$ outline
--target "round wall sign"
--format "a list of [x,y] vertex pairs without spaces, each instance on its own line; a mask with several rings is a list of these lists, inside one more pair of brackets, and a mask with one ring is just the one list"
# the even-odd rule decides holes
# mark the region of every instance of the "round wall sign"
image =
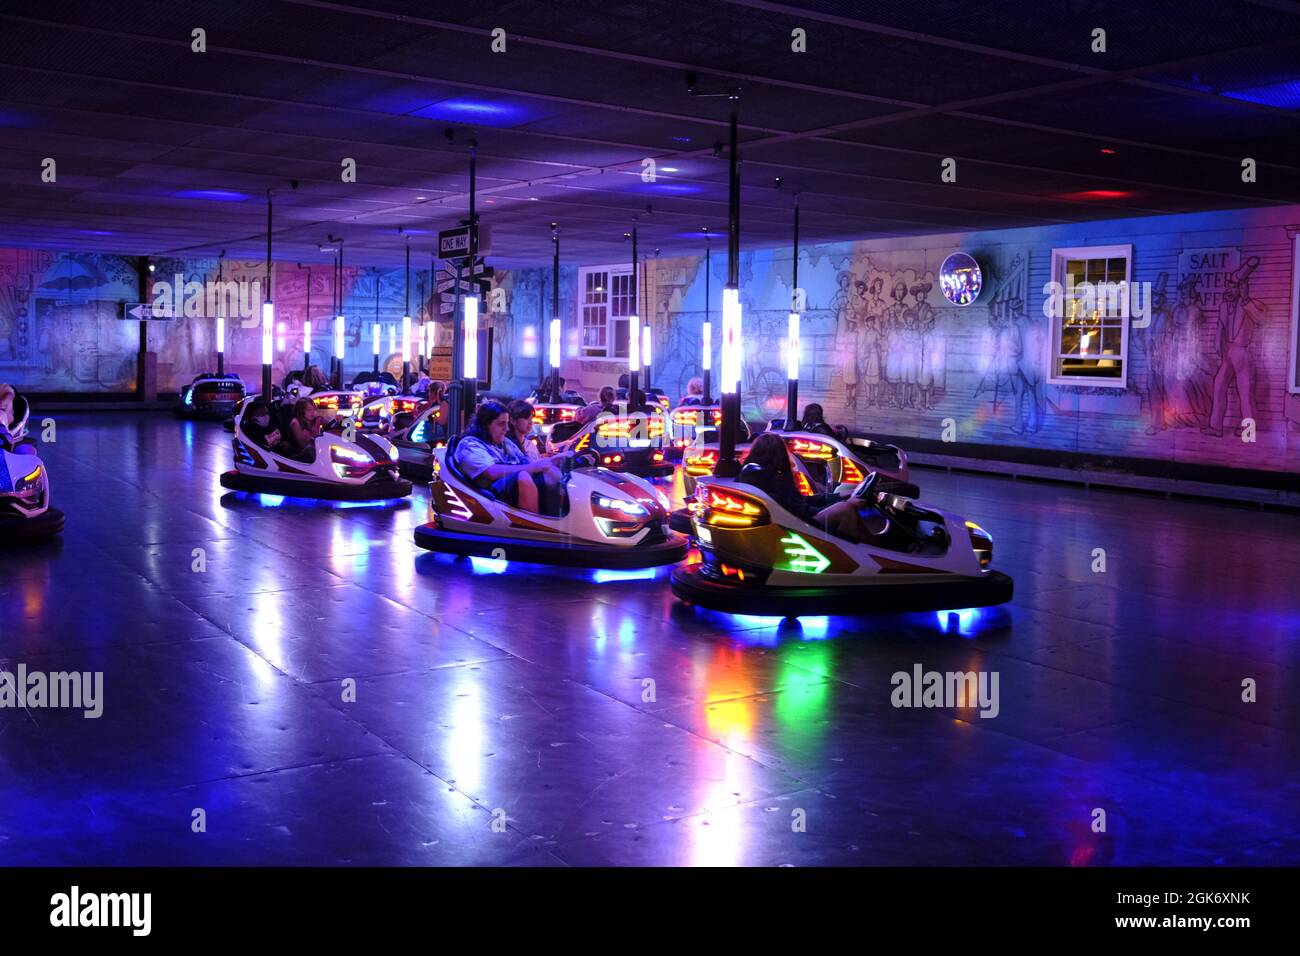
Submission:
[[974,302],[980,293],[982,286],[982,274],[978,262],[971,256],[962,252],[956,252],[947,257],[941,267],[939,278],[942,292],[949,301],[958,306],[965,306]]

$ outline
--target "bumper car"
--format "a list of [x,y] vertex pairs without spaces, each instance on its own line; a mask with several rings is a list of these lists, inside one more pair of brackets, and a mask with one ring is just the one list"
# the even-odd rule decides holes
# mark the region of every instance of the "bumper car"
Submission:
[[577,422],[556,424],[550,434],[551,445],[555,452],[594,453],[597,464],[616,472],[631,474],[644,478],[666,477],[673,473],[674,466],[668,455],[666,416],[660,410],[652,410],[616,414],[606,412],[584,425]]
[[390,395],[368,401],[362,405],[357,415],[357,427],[360,431],[390,434],[398,424],[412,422],[428,403],[425,398],[409,395]]
[[433,478],[433,456],[436,449],[446,446],[449,437],[446,425],[440,421],[441,409],[440,404],[429,404],[412,415],[402,412],[394,416],[387,438],[397,451],[399,470],[402,476],[413,481],[428,482]]
[[[534,409],[533,419],[534,425],[534,431],[549,441],[557,424],[571,427],[576,421],[577,414],[586,403],[575,404],[567,401],[558,403],[548,402],[532,402]],[[560,433],[565,433],[563,428]]]
[[239,376],[233,373],[220,375],[205,372],[195,377],[191,383],[181,389],[176,410],[177,416],[184,419],[215,419],[224,420],[232,417],[238,404],[246,396],[246,388]]
[[0,543],[34,540],[49,537],[63,531],[64,515],[60,510],[51,506],[50,486],[47,470],[37,454],[34,443],[25,438],[29,407],[26,399],[19,395],[14,400],[14,422],[7,428],[0,424]]
[[[872,471],[880,475],[880,490],[914,498],[920,497],[920,488],[911,482],[906,453],[896,446],[874,442],[864,437],[798,431],[792,432],[779,431],[779,423],[773,423],[772,430],[776,430],[786,442],[793,458],[804,466],[804,472],[812,479],[814,488],[800,487],[806,495],[835,488],[842,484],[858,484]],[[715,429],[701,427],[695,442],[684,449],[682,457],[685,491],[690,496],[699,477],[711,475],[721,453]],[[739,459],[748,451],[749,443],[737,441],[736,454]]]
[[414,531],[415,542],[425,549],[465,556],[486,557],[560,566],[617,570],[649,568],[675,563],[686,557],[687,539],[666,529],[667,503],[664,495],[644,480],[595,465],[595,455],[586,454],[573,459],[564,476],[562,515],[550,516],[529,512],[507,505],[470,481],[454,465],[455,440],[433,452],[433,479],[430,485],[431,521]]
[[755,486],[742,481],[710,477],[699,481],[690,514],[702,561],[673,571],[672,590],[680,600],[710,609],[731,613],[784,616],[889,613],[994,606],[1012,599],[1013,579],[992,569],[992,539],[983,529],[957,515],[921,505],[911,498],[878,490],[883,476],[873,471],[854,489],[853,496],[881,530],[862,543],[845,539],[793,516]]
[[233,441],[235,469],[220,475],[222,487],[238,492],[339,501],[371,501],[404,498],[413,490],[410,482],[398,477],[397,450],[382,436],[357,434],[352,442],[332,430],[318,436],[306,455],[299,457],[274,451],[245,431],[243,419],[248,407],[247,402],[237,417]]

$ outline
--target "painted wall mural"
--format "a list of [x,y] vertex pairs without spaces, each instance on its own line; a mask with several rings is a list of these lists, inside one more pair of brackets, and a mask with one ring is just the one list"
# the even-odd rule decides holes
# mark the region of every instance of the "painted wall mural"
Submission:
[[[135,262],[127,258],[33,250],[0,249],[0,378],[30,392],[131,393],[135,390],[139,323],[120,318],[120,304],[141,302]],[[379,315],[381,367],[399,373],[401,366],[401,320],[406,307],[405,270],[348,267],[344,278],[345,368],[348,377],[373,366],[373,324]],[[297,263],[276,263],[274,271],[276,322],[274,373],[277,381],[304,362],[303,324],[310,314],[313,324],[311,361],[327,369],[332,353],[333,269],[327,264],[300,267]],[[246,308],[244,317],[227,311],[226,368],[253,382],[260,380],[260,305],[266,265],[262,262],[226,260],[220,269],[217,259],[184,260],[159,257],[152,280],[199,290],[218,280],[237,285]],[[158,391],[172,393],[199,373],[215,369],[216,320],[208,302],[171,319],[148,322],[148,348],[157,355]],[[430,291],[429,273],[412,269],[410,306],[413,319],[428,314]],[[450,345],[450,324],[439,323],[438,344]],[[152,285],[144,301],[155,301],[158,286]]]
[[[801,329],[801,400],[824,404],[828,418],[871,433],[941,440],[949,425],[960,442],[1294,472],[1300,471],[1300,396],[1287,392],[1295,340],[1292,289],[1300,206],[941,236],[806,246],[800,250],[799,278],[807,296]],[[139,300],[134,262],[118,257],[0,249],[0,377],[28,391],[129,393],[134,387],[138,324],[118,318],[118,303]],[[1150,322],[1129,329],[1126,388],[1050,385],[1051,328],[1042,308],[1054,248],[1132,244],[1134,281],[1150,284]],[[783,417],[786,386],[783,346],[792,291],[789,249],[744,252],[740,265],[744,326],[743,401],[751,418]],[[676,398],[701,371],[700,332],[706,306],[703,256],[652,259],[646,277],[654,355],[653,380]],[[548,262],[535,268],[498,270],[493,281],[505,310],[482,318],[495,332],[494,393],[523,396],[539,380],[550,316],[551,270]],[[331,352],[331,268],[276,264],[277,377],[302,364],[302,323],[310,313],[315,328],[311,361],[327,367]],[[402,271],[348,267],[344,286],[348,375],[369,367],[377,290],[383,367],[401,367],[387,330],[398,329],[405,302]],[[174,390],[213,365],[215,323],[210,316],[148,323],[149,348],[158,355],[159,390]],[[577,358],[577,264],[565,264],[560,282],[567,380],[589,396],[617,379],[623,365]],[[957,307],[943,296],[937,280],[942,262],[957,249],[973,254],[983,270],[983,291],[971,305]],[[260,374],[260,331],[232,321],[228,335],[227,366],[254,382]],[[181,275],[185,283],[215,280],[216,259],[158,261],[158,276]],[[720,247],[713,258],[711,315],[717,342],[726,257]],[[262,262],[225,262],[224,279],[262,282]],[[428,310],[428,269],[412,272],[412,315]],[[450,324],[441,324],[438,341],[450,344]]]
[[[1292,229],[1300,222],[1300,207],[1096,222],[1083,225],[804,247],[798,271],[808,305],[802,316],[801,401],[822,403],[830,419],[870,433],[940,440],[951,422],[957,441],[1278,471],[1300,471],[1300,429],[1287,386],[1291,348]],[[1150,324],[1130,327],[1126,388],[1049,384],[1052,326],[1044,311],[1044,285],[1050,278],[1053,248],[1132,243],[1134,282],[1150,283]],[[785,393],[784,337],[792,284],[789,249],[744,252],[741,263],[745,358],[742,391],[747,416],[783,417]],[[678,397],[700,370],[700,328],[704,319],[704,266],[702,256],[652,261],[648,277],[655,355],[654,382]],[[973,304],[958,307],[943,296],[936,277],[944,259],[958,249],[975,255],[984,273],[984,289]],[[617,378],[618,364],[579,360],[570,348],[563,374],[589,393]],[[715,255],[711,282],[716,343],[726,256]]]

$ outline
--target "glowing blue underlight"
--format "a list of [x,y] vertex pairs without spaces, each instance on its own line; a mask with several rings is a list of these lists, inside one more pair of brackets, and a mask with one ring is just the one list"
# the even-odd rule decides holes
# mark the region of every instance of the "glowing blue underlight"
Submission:
[[470,557],[473,574],[503,574],[509,569],[510,562],[505,559],[498,559],[478,557]]
[[312,508],[341,509],[391,506],[404,499],[380,499],[372,501],[340,501],[292,496],[277,495],[262,493],[255,493],[250,496],[263,507],[271,508],[287,506],[298,508]]
[[617,570],[597,569],[592,572],[591,578],[596,583],[604,583],[635,580],[655,580],[662,569],[658,568],[647,568],[632,570]]
[[964,609],[948,609],[935,612],[940,629],[945,633],[954,633],[966,636],[971,636],[983,616],[984,608],[966,608]]

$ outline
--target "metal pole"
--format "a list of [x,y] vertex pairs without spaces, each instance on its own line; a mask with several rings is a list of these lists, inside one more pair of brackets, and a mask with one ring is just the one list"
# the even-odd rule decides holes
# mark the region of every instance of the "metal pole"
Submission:
[[[639,290],[638,271],[638,240],[637,225],[634,220],[631,234],[632,252],[632,306],[634,310],[638,309]],[[639,390],[639,371],[629,366],[629,378],[627,394],[629,409],[637,403],[636,395]],[[639,353],[640,342],[629,342],[629,356],[634,349]],[[640,333],[639,329],[629,329],[629,340],[634,336],[639,337]],[[611,287],[611,304],[613,291]]]
[[405,270],[405,306],[403,316],[402,340],[403,360],[403,371],[401,387],[400,391],[405,395],[410,374],[410,337],[409,304],[410,282],[410,246],[408,238],[406,249]]
[[[791,313],[796,312],[798,304],[799,224],[799,208],[797,195],[795,199],[794,218],[792,282],[792,294]],[[798,420],[797,402],[798,398],[798,378],[788,378],[787,391],[787,411],[785,423],[785,431],[795,431],[795,424]],[[795,344],[787,342],[787,347]]]
[[[706,251],[706,288],[704,324],[710,326],[710,339],[707,347],[711,353],[712,347],[710,317],[711,291],[711,247],[706,227],[705,231]],[[707,363],[708,367],[703,369],[703,395],[702,400],[704,405],[712,405],[711,382],[711,357]]]
[[[224,339],[224,307],[225,299],[223,291],[224,271],[224,249],[219,258],[219,269],[217,302],[218,312],[217,321],[222,327],[219,337]],[[219,377],[224,376],[224,347],[219,347],[217,353],[217,373]],[[224,346],[224,341],[220,344]]]
[[[644,307],[641,313],[642,317],[643,339],[642,345],[649,338],[653,338],[651,319],[649,315],[648,276],[648,257],[643,269],[646,282],[642,283],[645,293],[643,301]],[[644,369],[645,387],[648,403],[652,384],[652,372],[650,354],[646,349],[641,348],[641,363]]]
[[[727,288],[738,290],[740,242],[740,195],[737,153],[737,111],[733,108],[730,120],[730,144],[729,165],[730,187],[729,194],[728,279]],[[715,475],[726,478],[735,477],[739,471],[739,464],[735,457],[735,437],[741,414],[740,383],[724,381],[721,408],[721,418],[720,455],[714,471]],[[724,337],[727,323],[724,315]],[[723,349],[729,348],[724,338]],[[724,356],[724,370],[727,361]]]
[[[311,323],[311,302],[312,280],[312,272],[309,264],[308,269],[307,298],[306,296],[306,323]],[[310,366],[310,350],[304,341],[304,357],[303,372],[309,371]]]
[[[273,302],[271,265],[272,251],[272,202],[271,191],[267,189],[267,241],[266,264],[266,286],[265,303]],[[262,393],[263,400],[269,400],[273,393],[272,382],[272,368],[269,362],[264,361],[262,369]],[[262,336],[267,336],[267,329],[262,329]],[[266,322],[265,309],[262,323]]]
[[[552,321],[559,319],[560,244],[558,227],[553,225],[553,245],[552,308],[551,317]],[[559,383],[559,365],[550,374],[549,395],[551,403],[558,403],[561,398],[561,391]],[[541,347],[543,336],[539,334],[539,366],[544,367],[543,363],[546,350]],[[549,349],[550,336],[549,325],[545,329],[545,340]]]
[[[374,301],[375,310],[374,313],[374,326],[379,327],[379,284],[380,280],[378,267],[374,271],[375,292]],[[380,368],[379,355],[377,351],[373,353],[373,372],[378,373]]]

